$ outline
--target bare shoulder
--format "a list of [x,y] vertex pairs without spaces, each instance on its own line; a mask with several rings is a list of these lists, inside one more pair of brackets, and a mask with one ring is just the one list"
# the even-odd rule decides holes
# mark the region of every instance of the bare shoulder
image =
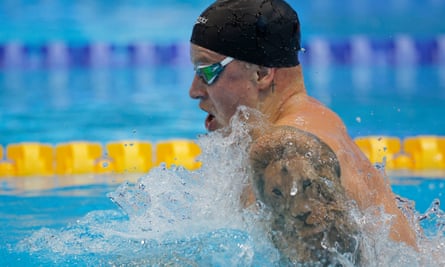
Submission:
[[[275,124],[285,126],[291,126],[300,129],[305,132],[310,132],[325,142],[335,151],[336,151],[344,146],[343,142],[348,139],[349,136],[344,123],[340,117],[336,113],[325,106],[317,100],[307,95],[296,96],[290,101],[286,110]],[[305,135],[303,133],[299,135]]]
[[314,135],[288,126],[274,128],[268,133],[255,140],[251,147],[250,153],[253,173],[253,183],[257,198],[271,209],[273,216],[271,224],[273,242],[290,261],[318,261],[322,259],[332,260],[334,256],[326,247],[321,247],[322,243],[335,249],[340,253],[351,253],[358,256],[358,244],[356,238],[357,228],[349,217],[346,195],[340,181],[340,166],[336,156],[331,148]]
[[330,120],[331,119],[335,120],[335,122],[343,124],[342,120],[338,115],[337,113],[327,107],[322,103],[318,100],[312,97],[308,96],[307,95],[308,102],[310,105],[314,107],[320,111],[321,115],[326,116],[328,116]]
[[254,141],[250,150],[250,157],[252,161],[254,169],[260,169],[264,168],[272,162],[283,160],[288,160],[292,158],[299,158],[303,157],[310,161],[314,167],[320,171],[327,169],[330,169],[333,173],[328,176],[333,176],[340,177],[340,166],[337,157],[331,148],[316,136],[308,132],[289,126],[280,126],[273,129]]
[[251,146],[250,157],[253,174],[253,181],[259,198],[271,204],[277,204],[269,199],[270,195],[282,195],[288,197],[295,197],[294,192],[300,193],[304,193],[309,186],[320,182],[320,186],[328,185],[325,189],[318,192],[316,197],[324,197],[323,201],[328,202],[332,201],[336,198],[343,198],[344,192],[340,179],[341,171],[339,162],[335,154],[330,147],[313,134],[288,126],[281,126],[273,129],[268,133],[255,140]]

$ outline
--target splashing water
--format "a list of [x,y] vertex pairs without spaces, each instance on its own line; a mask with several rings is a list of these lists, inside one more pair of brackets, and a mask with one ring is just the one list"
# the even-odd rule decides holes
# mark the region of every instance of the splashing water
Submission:
[[[76,222],[61,229],[41,229],[17,244],[16,250],[36,255],[43,265],[75,264],[86,265],[191,266],[278,266],[282,265],[278,251],[268,238],[270,234],[267,225],[270,214],[259,202],[255,207],[244,208],[240,200],[245,187],[249,182],[247,152],[251,141],[246,120],[252,119],[252,110],[241,109],[232,121],[231,131],[217,131],[197,138],[202,151],[199,161],[204,162],[199,170],[189,171],[179,167],[170,169],[160,166],[138,180],[136,184],[124,183],[107,195],[119,208],[112,210],[99,210],[91,212]],[[363,266],[445,266],[445,235],[445,216],[437,199],[424,214],[419,214],[409,200],[399,198],[399,206],[411,222],[418,235],[418,251],[401,243],[392,242],[389,238],[391,216],[384,213],[379,206],[361,212],[351,207],[351,215],[362,231],[359,237],[362,247]],[[339,255],[339,261],[345,266],[354,266],[347,255]],[[298,194],[296,189],[290,194]]]

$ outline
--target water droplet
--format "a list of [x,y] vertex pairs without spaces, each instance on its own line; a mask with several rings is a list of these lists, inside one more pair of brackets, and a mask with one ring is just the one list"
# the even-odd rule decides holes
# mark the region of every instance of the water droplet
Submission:
[[325,231],[323,234],[323,238],[321,242],[320,241],[320,245],[323,247],[321,248],[327,249],[329,248],[327,239],[327,235]]
[[333,188],[334,187],[334,183],[330,180],[324,177],[322,177],[322,178],[324,182],[329,188]]
[[141,183],[139,185],[139,189],[144,190],[145,189],[145,185]]
[[356,121],[359,123],[361,123],[361,117],[356,117]]
[[291,196],[295,196],[298,192],[298,186],[296,181],[293,181],[292,187],[290,193]]
[[301,125],[302,126],[306,124],[305,120],[301,117],[297,117],[295,120],[295,123],[296,121],[297,125]]

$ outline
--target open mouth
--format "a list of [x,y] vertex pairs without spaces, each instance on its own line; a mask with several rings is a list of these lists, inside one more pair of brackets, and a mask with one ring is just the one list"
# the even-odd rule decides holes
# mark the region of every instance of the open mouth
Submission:
[[205,126],[208,131],[212,131],[216,129],[216,123],[215,116],[209,113],[205,120]]

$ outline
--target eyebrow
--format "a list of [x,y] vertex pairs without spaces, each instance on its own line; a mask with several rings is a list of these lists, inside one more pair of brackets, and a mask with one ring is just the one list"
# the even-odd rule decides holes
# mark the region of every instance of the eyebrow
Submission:
[[205,57],[201,56],[196,58],[195,58],[194,62],[191,63],[198,64],[198,65],[201,64],[211,64],[212,62],[212,61]]
[[200,51],[196,56],[192,62],[194,64],[212,64],[216,62],[218,62],[223,59],[211,59],[212,55],[209,53],[205,51]]

